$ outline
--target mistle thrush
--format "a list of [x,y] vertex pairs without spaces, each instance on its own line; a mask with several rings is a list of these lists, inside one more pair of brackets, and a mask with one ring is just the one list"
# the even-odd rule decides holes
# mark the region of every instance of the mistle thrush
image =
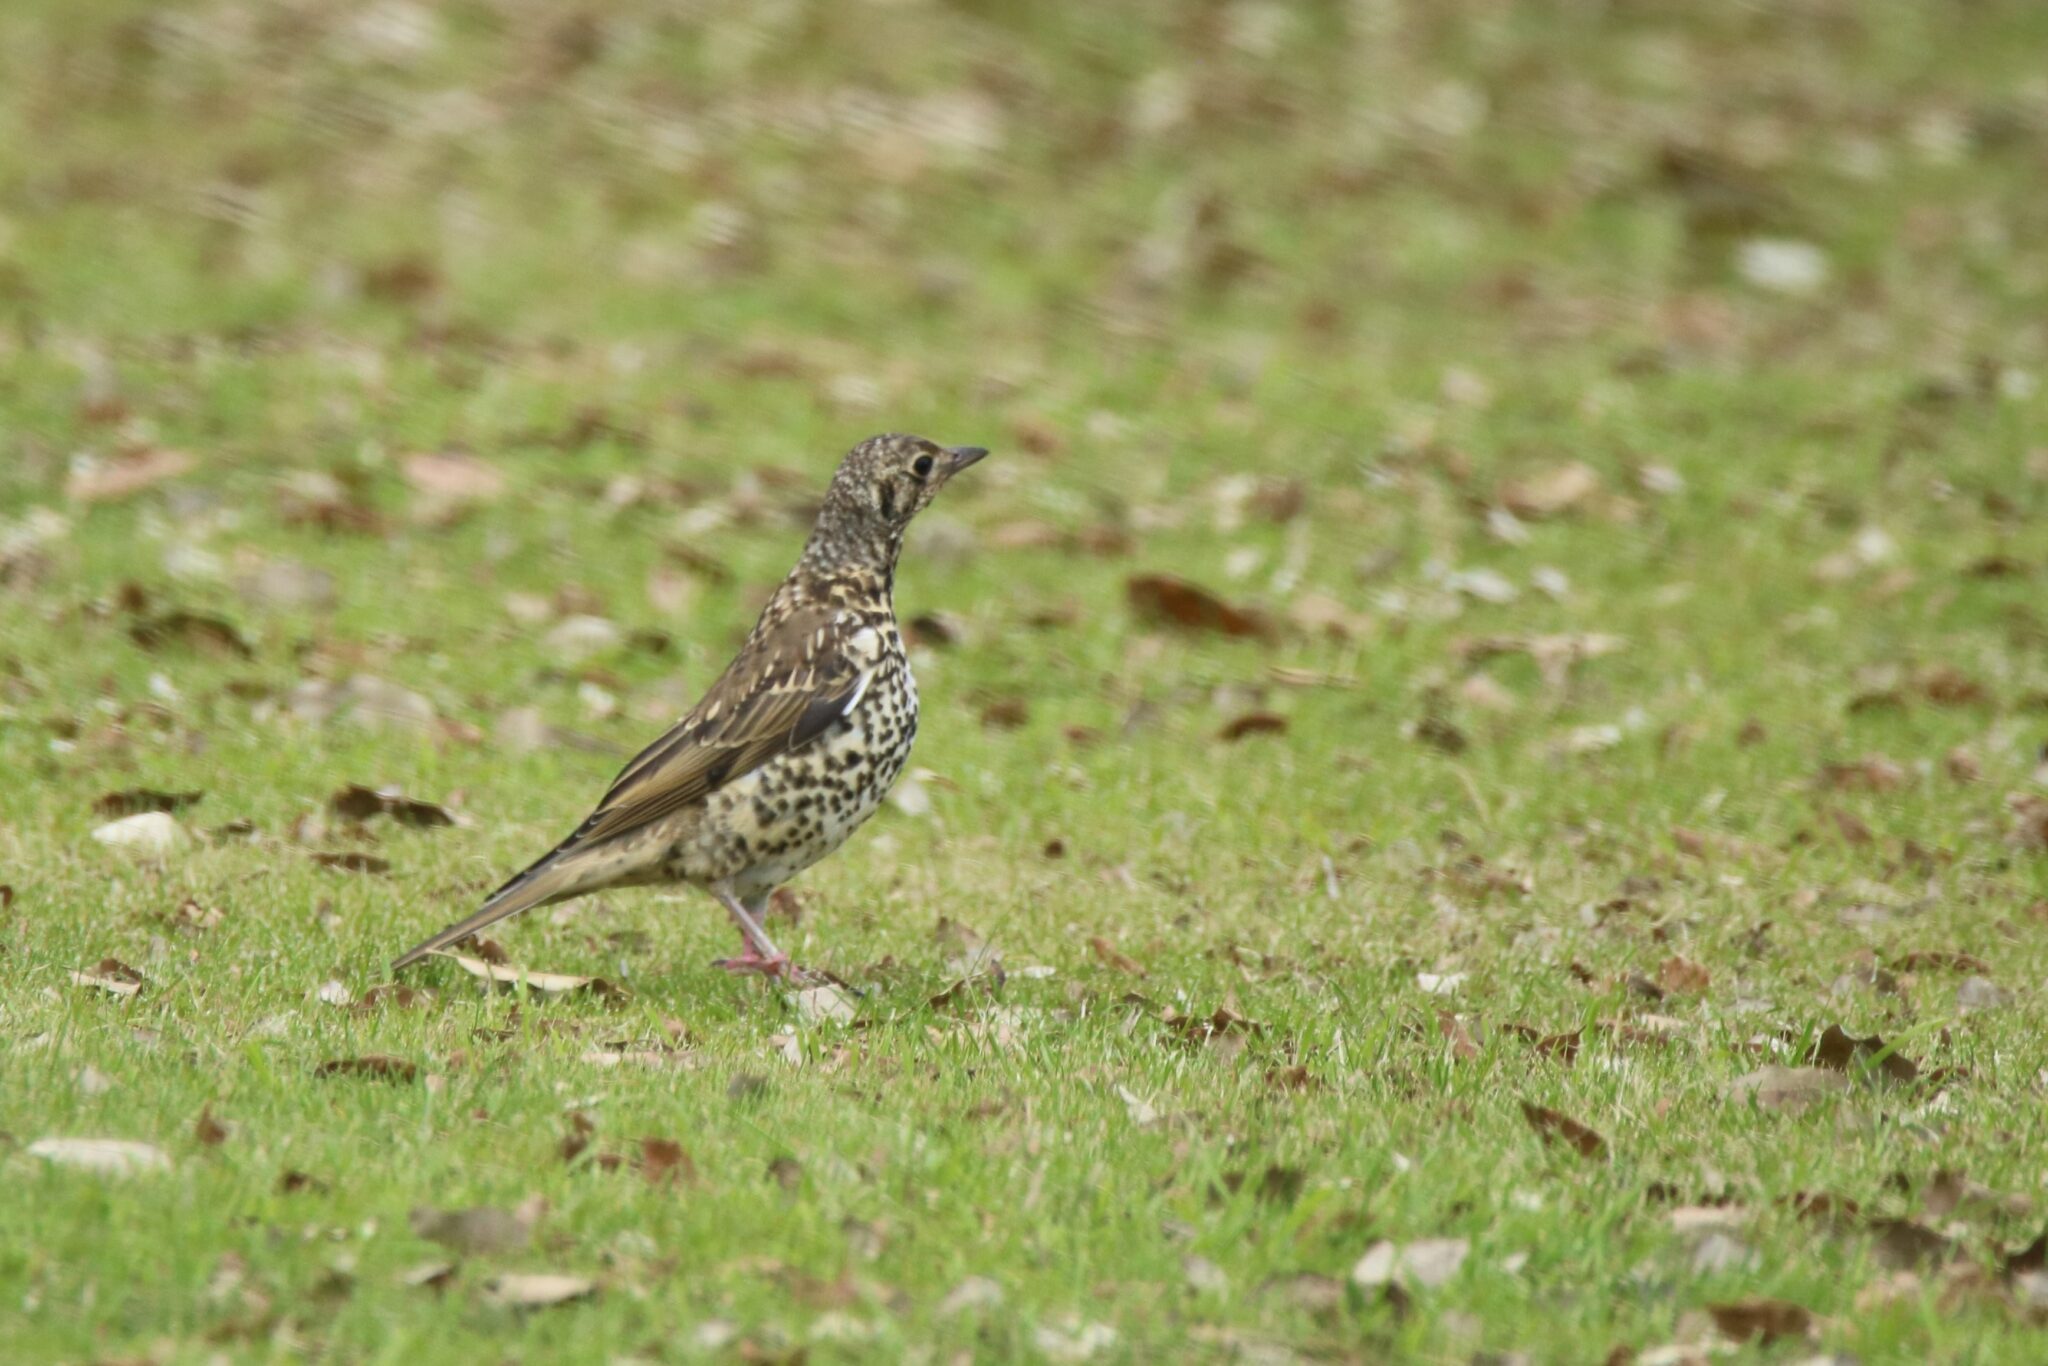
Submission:
[[519,912],[609,888],[685,882],[704,888],[726,909],[745,941],[744,952],[720,965],[737,972],[790,973],[790,961],[762,932],[762,917],[772,890],[837,849],[877,808],[905,765],[918,724],[918,698],[893,608],[894,574],[906,527],[952,477],[987,454],[977,447],[944,448],[912,435],[871,437],[848,453],[833,478],[801,559],[772,596],[735,659],[683,720],[627,764],[591,815],[563,842],[494,892],[477,911],[398,957],[395,971]]

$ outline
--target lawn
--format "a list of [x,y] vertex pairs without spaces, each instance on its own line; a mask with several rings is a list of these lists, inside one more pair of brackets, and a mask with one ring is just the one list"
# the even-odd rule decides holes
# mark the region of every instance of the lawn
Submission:
[[[0,1285],[9,1361],[1356,1361],[2040,1361],[2048,1305],[2048,415],[2048,11],[2035,4],[1129,3],[211,3],[19,0],[0,11]],[[884,429],[992,448],[915,527],[897,587],[925,708],[913,771],[883,814],[779,903],[771,934],[858,994],[801,997],[716,970],[731,931],[696,891],[607,893],[496,927],[500,972],[599,980],[493,985],[445,958],[392,978],[386,965],[574,827],[620,765],[710,683],[791,561],[840,452]]]

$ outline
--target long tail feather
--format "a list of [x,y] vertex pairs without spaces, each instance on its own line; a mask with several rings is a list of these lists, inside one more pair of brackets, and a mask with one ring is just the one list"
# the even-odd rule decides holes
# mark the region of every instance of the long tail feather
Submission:
[[425,957],[458,942],[499,921],[535,907],[570,898],[593,889],[596,882],[591,866],[577,855],[583,851],[564,848],[550,853],[500,887],[474,914],[442,930],[395,959],[392,966],[394,973]]

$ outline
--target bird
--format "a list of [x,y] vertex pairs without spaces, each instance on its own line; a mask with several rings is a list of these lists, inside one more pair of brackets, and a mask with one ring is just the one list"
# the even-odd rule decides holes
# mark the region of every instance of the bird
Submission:
[[682,884],[702,888],[723,907],[744,941],[739,955],[715,961],[727,971],[802,982],[810,976],[775,946],[761,927],[770,896],[780,885],[833,852],[874,813],[905,766],[918,726],[918,695],[894,609],[895,572],[907,527],[952,478],[988,455],[982,446],[941,446],[921,437],[893,432],[863,440],[845,455],[830,482],[799,561],[770,597],[734,659],[685,716],[626,765],[587,818],[567,838],[494,891],[475,912],[395,958],[394,973],[523,911],[614,888]]

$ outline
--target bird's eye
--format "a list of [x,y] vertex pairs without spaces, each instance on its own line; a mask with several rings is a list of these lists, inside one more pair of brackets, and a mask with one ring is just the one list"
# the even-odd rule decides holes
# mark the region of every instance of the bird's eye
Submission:
[[930,454],[917,456],[912,465],[912,469],[915,475],[921,479],[928,477],[934,468],[934,459]]

